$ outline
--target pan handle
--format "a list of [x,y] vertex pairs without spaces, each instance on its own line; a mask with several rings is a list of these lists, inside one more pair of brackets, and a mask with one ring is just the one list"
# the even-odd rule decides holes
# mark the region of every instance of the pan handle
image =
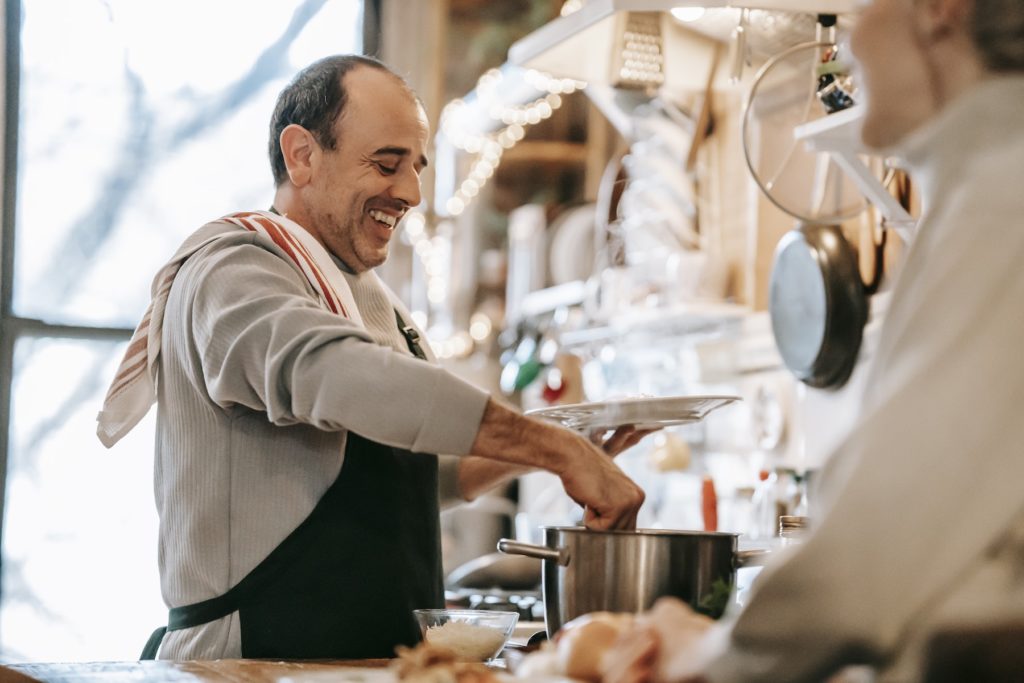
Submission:
[[764,566],[766,562],[766,558],[771,554],[771,550],[760,549],[737,550],[733,558],[737,567]]
[[553,560],[562,566],[568,566],[570,559],[568,549],[563,547],[555,548],[525,543],[509,539],[500,539],[497,544],[497,548],[501,553],[513,555],[521,555],[534,558],[548,560]]

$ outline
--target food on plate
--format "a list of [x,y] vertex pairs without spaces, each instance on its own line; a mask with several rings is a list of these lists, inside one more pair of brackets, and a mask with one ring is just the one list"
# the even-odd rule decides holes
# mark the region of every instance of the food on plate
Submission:
[[563,676],[580,681],[599,682],[601,678],[600,672],[602,659],[621,634],[633,624],[635,617],[631,614],[604,612],[595,612],[578,617],[566,623],[556,635],[554,642],[525,657],[514,672],[518,678],[527,679],[548,675]]
[[473,662],[461,661],[452,650],[425,642],[422,642],[413,648],[399,646],[396,650],[398,657],[390,666],[398,679],[407,683],[500,683],[501,677],[481,662]]
[[528,681],[563,675],[558,660],[558,656],[553,644],[546,642],[540,648],[524,656],[515,666],[513,672],[516,678]]
[[688,681],[707,664],[709,657],[715,655],[715,646],[710,647],[703,639],[716,622],[709,616],[695,611],[682,600],[672,597],[659,597],[651,608],[636,616],[636,625],[621,639],[615,643],[615,650],[604,657],[602,671],[608,680],[622,680],[639,660],[645,660],[645,666],[649,667],[652,680],[660,681]]
[[600,669],[601,661],[605,653],[614,643],[621,633],[633,623],[633,615],[607,612],[596,612],[579,617],[565,624],[557,636],[556,647],[560,668],[564,675],[577,680],[599,682],[601,678]]

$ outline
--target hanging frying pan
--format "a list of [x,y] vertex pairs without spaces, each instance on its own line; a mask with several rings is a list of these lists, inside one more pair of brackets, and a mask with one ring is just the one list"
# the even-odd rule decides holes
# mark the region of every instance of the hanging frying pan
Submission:
[[[869,312],[869,297],[878,291],[882,280],[888,231],[882,221],[881,238],[873,244],[873,273],[869,282],[862,281],[857,252],[837,225],[804,224],[786,234],[777,245],[769,287],[769,312],[775,341],[783,361],[796,377],[810,386],[821,388],[839,388],[847,381],[856,362]],[[907,174],[901,171],[893,175],[895,196],[906,211],[911,208],[911,183]]]
[[837,225],[803,225],[786,234],[777,246],[769,287],[769,310],[774,337],[783,362],[797,378],[809,385],[820,388],[841,386],[849,377],[855,364],[869,310],[866,288],[861,279],[857,254]]

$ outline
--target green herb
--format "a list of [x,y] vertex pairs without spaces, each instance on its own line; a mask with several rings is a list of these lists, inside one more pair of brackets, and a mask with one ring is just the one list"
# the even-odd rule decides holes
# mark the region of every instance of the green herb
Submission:
[[733,590],[733,584],[718,577],[713,583],[711,587],[711,591],[702,597],[699,601],[696,610],[697,611],[714,619],[718,619],[724,612],[730,600]]

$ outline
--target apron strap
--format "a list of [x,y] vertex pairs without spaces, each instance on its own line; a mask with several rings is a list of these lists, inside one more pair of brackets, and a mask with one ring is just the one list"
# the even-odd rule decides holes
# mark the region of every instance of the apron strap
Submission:
[[167,632],[196,626],[211,622],[226,616],[238,610],[239,606],[239,594],[243,592],[251,593],[251,590],[246,591],[246,587],[239,588],[241,583],[228,590],[225,594],[197,603],[169,609],[168,626],[161,626],[154,631],[144,647],[140,660],[155,660],[163,638]]
[[227,616],[236,611],[239,606],[236,589],[242,584],[240,583],[221,595],[204,601],[184,606],[170,608],[167,630],[172,631],[197,626],[214,621]]
[[396,307],[395,314],[398,327],[405,339],[411,353],[418,358],[422,360],[427,360],[427,357],[420,344],[421,338],[417,330],[410,325],[406,324]]
[[151,635],[146,643],[140,656],[140,661],[145,660],[155,660],[163,638],[167,631],[167,627],[158,627]]

